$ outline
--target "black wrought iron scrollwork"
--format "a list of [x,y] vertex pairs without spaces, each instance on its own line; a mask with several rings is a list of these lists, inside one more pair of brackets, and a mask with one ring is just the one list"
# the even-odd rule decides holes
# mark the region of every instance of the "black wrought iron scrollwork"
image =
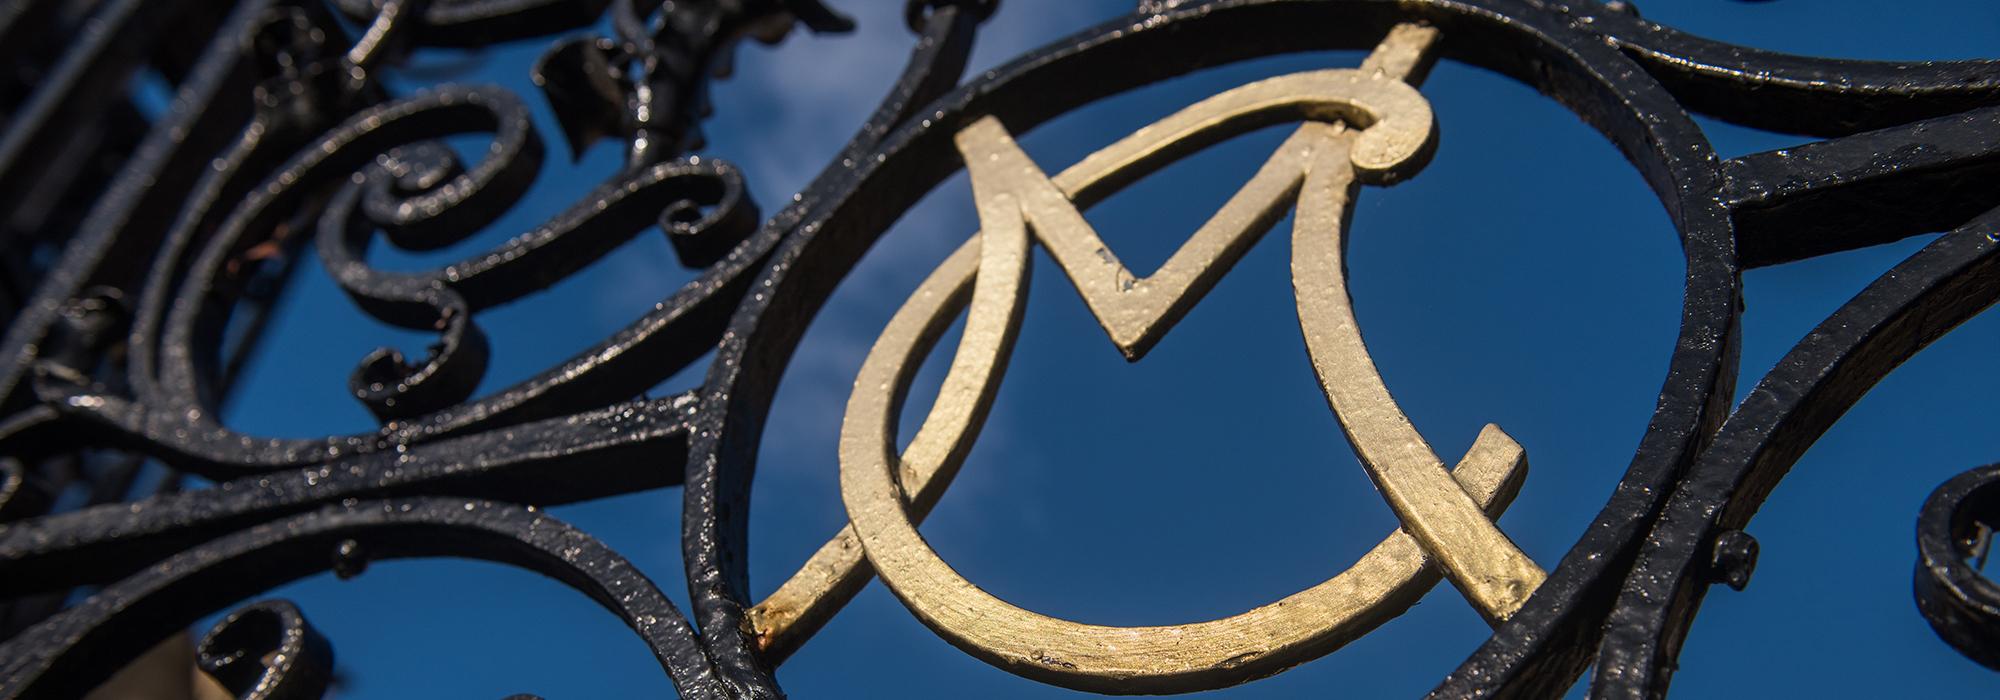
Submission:
[[197,667],[240,698],[255,700],[278,700],[319,697],[328,689],[334,673],[331,645],[311,626],[295,606],[283,600],[265,600],[235,610],[214,625],[197,645]]
[[[1434,698],[1558,696],[1594,665],[1592,697],[1635,698],[1665,694],[1687,630],[1710,585],[1749,586],[1760,547],[1748,529],[1760,504],[1815,440],[1887,373],[2000,297],[2000,62],[1862,62],[1786,56],[1707,40],[1642,19],[1627,4],[1566,0],[1211,0],[1139,3],[1132,13],[966,80],[966,62],[993,0],[909,0],[903,7],[916,41],[899,78],[830,164],[767,218],[751,200],[745,172],[698,152],[711,89],[744,39],[777,42],[796,27],[839,33],[853,24],[818,0],[244,0],[219,5],[103,0],[78,16],[37,0],[0,15],[0,58],[41,74],[35,86],[0,75],[0,211],[0,250],[45,264],[3,271],[32,294],[10,300],[0,365],[0,698],[80,695],[156,642],[279,584],[321,572],[364,576],[370,560],[472,556],[543,573],[594,599],[638,634],[684,697],[782,697],[772,672],[860,587],[839,589],[780,640],[761,636],[748,581],[749,491],[779,380],[828,296],[895,219],[964,164],[954,136],[986,118],[1021,132],[1100,98],[1209,67],[1280,53],[1373,47],[1395,25],[1436,30],[1442,55],[1514,78],[1567,106],[1631,160],[1671,217],[1686,263],[1681,326],[1650,423],[1615,493],[1530,598],[1431,693]],[[220,411],[270,309],[268,286],[308,256],[371,318],[436,335],[425,358],[383,348],[358,361],[349,388],[382,425],[366,432],[291,439],[252,435],[223,424]],[[623,164],[573,204],[490,249],[426,271],[385,270],[368,262],[378,237],[403,250],[440,251],[492,226],[532,187],[546,155],[524,98],[502,87],[445,85],[401,95],[382,78],[412,51],[560,35],[595,26],[609,31],[552,40],[531,75],[574,156],[606,138],[622,144]],[[476,398],[490,352],[480,315],[549,287],[655,229],[695,277],[616,333],[526,379]],[[1840,307],[1735,404],[1743,270],[1947,230]],[[1918,518],[1915,592],[1923,617],[1970,659],[2000,669],[2000,589],[1964,560],[1994,525],[1997,472],[1984,466],[1940,486]],[[313,697],[328,687],[332,647],[289,602],[239,606],[199,643],[199,668],[242,697]],[[679,485],[687,617],[618,553],[538,508]],[[1820,140],[1796,148],[1721,159],[1691,114]],[[127,109],[118,89],[142,67],[168,75],[175,98],[151,120]],[[699,388],[657,399],[645,392],[714,352]],[[146,459],[170,471],[151,492],[132,488]],[[462,156],[442,140],[466,134],[485,138],[484,152]],[[54,496],[87,478],[80,506]],[[70,37],[66,45],[32,39],[38,30]],[[182,473],[218,484],[181,490]],[[103,469],[72,469],[78,460],[116,460]]]
[[[685,697],[722,697],[723,690],[691,628],[659,590],[622,559],[586,535],[525,507],[459,499],[407,499],[361,502],[268,522],[196,547],[108,587],[78,607],[62,612],[0,648],[6,660],[0,674],[0,693],[15,697],[79,695],[114,670],[102,660],[128,657],[195,620],[212,607],[335,566],[337,550],[351,540],[375,559],[433,556],[477,557],[539,571],[584,593],[619,616],[646,642]],[[300,638],[302,650],[314,643]]]

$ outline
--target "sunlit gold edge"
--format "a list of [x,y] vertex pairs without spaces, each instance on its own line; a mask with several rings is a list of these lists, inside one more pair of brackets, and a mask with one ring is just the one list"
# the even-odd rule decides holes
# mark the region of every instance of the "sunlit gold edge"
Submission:
[[[768,645],[775,636],[790,628],[790,622],[798,620],[802,611],[823,610],[823,617],[831,614],[832,610],[852,595],[851,591],[837,597],[838,601],[828,601],[829,589],[838,587],[857,588],[865,582],[868,571],[859,548],[853,540],[853,529],[850,525],[817,553],[800,572],[767,601],[753,609],[751,624],[763,635],[760,639]],[[1403,24],[1393,31],[1391,40],[1384,42],[1384,49],[1392,49],[1400,45],[1402,50],[1379,50],[1362,66],[1362,70],[1377,75],[1400,75],[1415,70],[1429,60],[1428,52],[1424,50],[1435,38],[1435,31]],[[957,468],[956,461],[940,456],[928,458],[908,459],[904,461],[904,482],[906,486],[914,486],[916,493],[912,505],[915,517],[921,518],[942,491],[942,485],[949,480],[950,471]],[[1089,165],[1107,160],[1098,156],[1116,151],[1117,147],[1146,140],[1149,134],[1137,133],[1064,172],[1055,179],[1070,185],[1064,189],[1078,193],[1078,198],[1093,182],[1087,181],[1079,183],[1074,178]],[[925,425],[911,446],[912,458],[926,443],[926,434],[937,434],[932,430],[938,416],[934,414],[926,420]],[[935,480],[924,478],[925,472],[915,465],[930,461],[943,467],[944,479]],[[990,386],[988,391],[972,390],[973,404],[977,406],[976,411],[982,415],[990,403]],[[939,331],[956,311],[956,304],[946,301],[954,307],[949,314],[930,314],[932,322],[926,326],[937,326]],[[961,344],[959,356],[955,358],[952,376],[958,376],[960,367],[967,359],[967,344]],[[953,255],[953,261],[969,261],[968,250],[979,239],[975,238]],[[1137,167],[1149,169],[1158,165],[1141,163],[1142,158],[1133,158],[1120,163],[1117,167]],[[962,431],[969,423],[963,419],[967,412],[957,412],[961,419],[952,421],[955,429],[946,429],[947,433]],[[926,282],[927,287],[947,272],[946,268],[955,266],[949,261]],[[963,452],[970,442],[969,438],[951,447],[951,451]],[[986,374],[983,378],[996,383],[998,378],[996,373]],[[970,428],[976,432],[978,420],[969,420]],[[1192,246],[1185,246],[1177,254],[1189,253]],[[1168,133],[1167,137],[1179,136],[1186,137],[1185,133]],[[1141,175],[1123,178],[1122,182],[1128,182]],[[1001,298],[1014,298],[1018,301],[1018,295],[1002,295]],[[952,393],[948,378],[945,393]],[[1540,571],[1537,567],[1534,571],[1538,583]],[[1251,185],[1246,185],[1245,190],[1257,189]],[[1217,218],[1229,218],[1219,212]],[[840,586],[841,581],[849,582],[847,586]],[[807,626],[816,629],[818,622]],[[1211,123],[1210,128],[1224,125]],[[1498,432],[1489,425],[1489,432]],[[961,282],[958,293],[965,288]],[[1153,130],[1152,134],[1159,134],[1161,130]],[[985,343],[972,344],[993,347]],[[1004,363],[1004,351],[999,359]],[[1399,34],[1404,41],[1396,41]],[[1436,471],[1443,472],[1440,464]],[[1487,436],[1482,433],[1482,442]],[[921,355],[915,361],[921,362]],[[947,402],[940,400],[941,406]],[[1012,343],[1009,335],[1007,342]],[[1456,492],[1464,493],[1453,487]]]
[[[1385,75],[1377,56],[1400,56],[1388,62],[1391,68],[1415,66],[1435,36],[1435,30],[1406,24],[1393,31],[1385,45],[1400,44],[1401,50],[1377,51],[1361,69],[1331,69],[1279,76],[1246,85],[1201,101],[1108,146],[1049,179],[1061,190],[1062,208],[1074,213],[1077,203],[1104,196],[1169,161],[1156,155],[1181,143],[1199,141],[1202,130],[1226,132],[1249,126],[1238,118],[1216,117],[1215,112],[1270,113],[1306,105],[1375,124],[1362,137],[1385,144],[1378,149],[1408,159],[1411,152],[1425,147],[1434,129],[1426,101],[1400,82],[1383,89],[1374,76]],[[1303,177],[1303,145],[1290,138],[1243,188],[1158,271],[1143,282],[1144,298],[1169,300],[1129,314],[1118,309],[1140,307],[1110,285],[1111,293],[1087,291],[1076,270],[1089,268],[1091,257],[1051,250],[1117,344],[1132,358],[1178,318],[1172,302],[1179,299],[1183,311],[1229,266],[1212,264],[1190,271],[1189,250],[1230,246],[1214,239],[1236,233],[1238,248],[1245,248],[1275,220]],[[749,610],[744,623],[763,652],[781,658],[797,645],[797,637],[813,632],[864,585],[871,572],[851,525],[844,527],[773,594]],[[989,404],[1012,342],[1011,328],[991,365],[996,371],[982,372],[962,340],[938,402],[904,455],[903,485],[914,494],[912,516],[920,521],[959,465],[950,455],[962,456]],[[980,235],[976,233],[918,289],[908,305],[927,295],[942,300],[941,275],[955,261],[969,261]],[[1371,109],[1338,103],[1313,90],[1350,88],[1366,84],[1376,106]],[[1076,227],[1105,254],[1109,278],[1132,277],[1085,224]],[[1239,226],[1245,210],[1258,210],[1249,217],[1265,219],[1254,227]],[[1149,320],[1138,324],[1105,321],[1130,315]],[[984,120],[1011,147],[1012,141],[995,121]],[[947,397],[973,396],[961,409]],[[1139,330],[1122,334],[1117,329],[1135,325]],[[988,383],[986,390],[962,391]],[[1395,160],[1377,168],[1396,168]],[[1228,250],[1211,257],[1229,258]],[[959,440],[929,438],[955,435]],[[985,327],[969,320],[968,328]],[[1225,223],[1239,223],[1234,232]]]
[[[856,527],[879,538],[868,552],[879,560],[886,558],[884,581],[925,623],[968,652],[1021,674],[1062,685],[1101,692],[1177,692],[1219,687],[1270,674],[1331,651],[1400,613],[1440,578],[1414,539],[1399,529],[1363,556],[1353,567],[1327,581],[1269,605],[1223,619],[1193,624],[1123,628],[1081,624],[1052,618],[1012,606],[971,585],[934,554],[901,511],[888,454],[893,450],[891,416],[917,365],[930,348],[917,333],[887,333],[864,362],[842,441],[842,486]],[[1486,429],[1454,473],[1460,485],[1495,515],[1510,501],[1524,473],[1525,456],[1520,447],[1496,428]]]
[[[1446,574],[1490,623],[1510,618],[1545,579],[1544,571],[1520,550],[1449,476],[1433,450],[1396,403],[1366,349],[1347,288],[1345,242],[1356,183],[1344,173],[1346,159],[1335,147],[1317,150],[1298,201],[1292,244],[1292,271],[1298,316],[1311,361],[1330,405],[1357,456],[1406,529],[1443,565]],[[1307,124],[1300,131],[1316,130],[1322,143],[1337,144],[1346,137],[1325,125]]]
[[1255,175],[1152,274],[1141,278],[1124,266],[1077,211],[1097,198],[1099,182],[1115,189],[1208,142],[1302,110],[1315,118],[1367,124],[1353,153],[1355,168],[1393,178],[1431,143],[1435,125],[1426,101],[1408,84],[1374,78],[1372,70],[1328,69],[1273,77],[1233,89],[1166,117],[1093,154],[1053,178],[1044,178],[996,120],[982,119],[962,130],[958,142],[968,153],[968,171],[982,168],[973,158],[1020,160],[987,170],[989,175],[1007,178],[1037,198],[1021,203],[1037,235],[1071,280],[1115,345],[1131,360],[1140,357],[1197,301],[1243,250],[1279,218],[1304,169],[1305,143],[1289,138]]
[[[965,304],[968,291],[983,299],[1010,300],[979,305],[972,309],[948,373],[932,409],[903,455],[899,479],[912,518],[921,521],[942,494],[978,434],[995,395],[1018,332],[1029,268],[1026,234],[999,237],[1003,245],[982,246],[983,234],[976,233],[925,279],[887,325],[875,345],[922,345],[925,355]],[[863,585],[872,571],[850,524],[811,556],[805,565],[768,598],[750,610],[745,620],[761,649],[783,655],[796,645],[797,633],[814,631]],[[979,201],[1000,202],[1013,207],[1011,195],[1001,195]],[[1000,274],[977,274],[982,269]],[[896,402],[907,397],[899,391]]]

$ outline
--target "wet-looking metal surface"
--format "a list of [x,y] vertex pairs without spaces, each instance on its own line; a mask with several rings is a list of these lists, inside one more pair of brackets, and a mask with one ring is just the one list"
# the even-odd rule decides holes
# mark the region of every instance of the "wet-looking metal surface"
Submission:
[[[1433,687],[1435,697],[1558,697],[1581,682],[1598,699],[1666,695],[1689,627],[1711,586],[1749,586],[1760,547],[1745,527],[1792,464],[1880,379],[2000,296],[2000,61],[1875,62],[1798,57],[1712,41],[1644,20],[1627,3],[1584,0],[1144,0],[1116,19],[976,75],[962,74],[995,0],[908,0],[903,14],[916,39],[900,76],[836,157],[793,197],[760,211],[738,166],[701,155],[710,84],[742,41],[851,30],[853,21],[817,0],[5,0],[0,12],[0,247],[6,251],[0,313],[0,698],[73,697],[146,683],[164,697],[318,698],[332,684],[339,641],[314,629],[310,610],[262,593],[316,573],[364,576],[371,561],[419,557],[477,558],[542,574],[599,603],[641,639],[684,698],[783,697],[772,673],[876,576],[925,627],[977,659],[1040,682],[1104,693],[1182,693],[1247,683],[1316,659],[1393,620],[1442,581],[1491,626],[1491,636]],[[1138,363],[1262,236],[1285,219],[1298,327],[1327,406],[1400,526],[1335,577],[1259,608],[1199,623],[1140,627],[1077,623],[1003,601],[954,568],[917,531],[978,439],[1019,333],[1033,256],[1050,256],[1119,352]],[[1475,65],[1526,84],[1572,111],[1628,159],[1668,212],[1687,265],[1678,336],[1643,438],[1612,494],[1562,557],[1536,562],[1495,521],[1534,479],[1517,438],[1489,424],[1460,458],[1434,451],[1375,367],[1348,293],[1347,240],[1356,200],[1419,175],[1437,149],[1438,118],[1420,86],[1439,60]],[[868,352],[845,404],[836,461],[847,524],[763,601],[746,585],[749,482],[780,379],[830,292],[898,217],[959,171],[967,174],[980,226],[899,307]],[[385,348],[358,360],[348,387],[380,429],[299,439],[242,434],[218,419],[296,263],[315,260],[358,308],[383,323],[436,336],[422,358]],[[542,291],[642,235],[663,235],[693,278],[619,332],[516,384],[475,397],[491,353],[481,313]],[[2000,467],[1984,466],[1942,483],[1915,516],[1914,610],[1970,662],[2000,670],[2000,586],[1981,572],[2000,516]],[[1279,124],[1290,135],[1209,219],[1168,235],[1186,241],[1151,275],[1128,270],[1081,211],[1209,144]],[[1736,403],[1743,271],[1948,230],[1843,303]],[[1070,164],[1037,162],[1014,137],[1091,102],[1168,78],[1263,56],[1331,49],[1368,51],[1365,60],[1254,81],[1201,99]],[[479,234],[533,186],[549,148],[575,155],[609,140],[623,159],[588,196],[493,249],[432,270],[388,270],[369,263],[377,234],[401,250],[438,250]],[[684,581],[655,581],[607,545],[543,508],[679,486]],[[420,49],[478,47],[528,38],[547,43],[531,77],[538,95],[456,83],[403,91],[383,73]],[[960,317],[965,321],[936,402],[902,449],[896,420],[919,367]],[[1812,140],[1802,147],[1718,157],[1692,114]],[[154,74],[172,99],[150,115],[131,104],[127,83]],[[697,388],[658,398],[647,390],[693,367]],[[538,133],[529,102],[549,106],[562,133]],[[468,159],[443,141],[470,134],[485,145]],[[692,610],[679,610],[662,589],[686,587]],[[167,477],[134,486],[149,463]]]

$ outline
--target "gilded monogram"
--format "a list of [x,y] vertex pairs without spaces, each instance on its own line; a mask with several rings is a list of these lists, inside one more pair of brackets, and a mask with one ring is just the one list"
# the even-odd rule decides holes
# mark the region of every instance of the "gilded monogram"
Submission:
[[[1545,576],[1491,521],[1515,495],[1527,471],[1523,449],[1496,426],[1488,426],[1456,467],[1448,470],[1390,397],[1361,339],[1346,289],[1343,238],[1352,201],[1363,182],[1389,184],[1414,174],[1435,146],[1435,123],[1428,104],[1409,83],[1427,66],[1435,29],[1398,26],[1360,69],[1309,71],[1262,80],[1211,97],[1140,130],[1050,178],[1024,153],[998,119],[981,118],[955,135],[968,170],[982,229],[929,276],[884,329],[856,379],[840,441],[841,485],[851,523],[750,617],[765,647],[784,650],[792,629],[814,627],[865,582],[870,567],[917,616],[952,643],[1011,672],[1066,686],[1103,692],[1176,692],[1241,683],[1328,653],[1407,609],[1443,575],[1495,624],[1519,609]],[[1022,317],[1030,251],[1038,241],[1068,275],[1116,347],[1136,362],[1191,308],[1290,207],[1296,207],[1291,269],[1301,328],[1325,396],[1365,468],[1403,525],[1343,573],[1283,600],[1231,617],[1201,623],[1152,627],[1107,627],[1056,619],[1012,606],[966,581],[932,551],[916,530],[968,453],[994,397]],[[1188,152],[1250,129],[1286,121],[1303,122],[1240,190],[1151,276],[1137,277],[1102,242],[1078,210]],[[937,401],[906,450],[895,452],[893,414],[922,360],[961,310],[968,314],[965,329]]]

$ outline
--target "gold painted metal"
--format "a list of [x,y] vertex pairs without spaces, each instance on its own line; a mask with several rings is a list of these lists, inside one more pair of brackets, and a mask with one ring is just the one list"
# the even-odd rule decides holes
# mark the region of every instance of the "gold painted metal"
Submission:
[[[849,403],[840,441],[841,485],[851,522],[771,597],[751,610],[747,623],[768,655],[782,657],[852,597],[874,570],[920,619],[961,649],[1016,673],[1061,685],[1103,692],[1181,692],[1224,686],[1271,674],[1331,651],[1407,609],[1444,573],[1491,622],[1510,616],[1540,583],[1544,574],[1492,524],[1525,478],[1525,454],[1511,438],[1489,424],[1456,469],[1448,472],[1390,398],[1361,341],[1345,286],[1343,249],[1349,206],[1362,180],[1385,184],[1413,174],[1427,159],[1436,133],[1428,103],[1411,86],[1428,68],[1437,32],[1424,26],[1399,25],[1358,70],[1322,70],[1270,78],[1211,97],[1128,136],[1049,179],[995,119],[981,119],[955,135],[970,174],[982,230],[938,267],[892,319],[865,361]],[[1117,348],[1136,361],[1297,201],[1292,272],[1301,324],[1321,384],[1359,458],[1404,525],[1340,575],[1282,600],[1229,618],[1185,625],[1123,628],[1081,624],[1024,611],[979,590],[940,559],[915,531],[967,454],[992,402],[1019,327],[1032,241],[1040,241],[1070,278]],[[1153,275],[1138,278],[1120,263],[1077,211],[1183,155],[1249,129],[1292,120],[1305,120],[1252,178]],[[933,410],[903,454],[895,455],[895,417],[917,369],[954,317],[969,306],[966,328]]]
[[[1004,243],[983,246],[977,234],[930,275],[891,320],[875,347],[921,347],[912,363],[919,364],[973,294],[992,301],[970,311],[957,351],[933,409],[901,457],[898,483],[910,517],[921,520],[937,502],[975,440],[996,392],[1019,327],[1028,273],[1026,236],[1012,237]],[[866,562],[858,535],[850,523],[817,552],[772,595],[749,611],[746,620],[767,660],[779,660],[820,627],[866,583],[873,571]]]
[[[1452,481],[1438,457],[1393,400],[1366,350],[1346,287],[1344,234],[1352,211],[1346,204],[1359,190],[1341,162],[1338,147],[1317,150],[1299,199],[1292,242],[1292,275],[1298,313],[1312,363],[1334,413],[1362,464],[1401,522],[1432,556],[1439,559],[1448,577],[1492,624],[1515,613],[1545,578],[1545,572],[1503,534],[1468,493]],[[1314,124],[1300,130],[1332,131],[1335,127]]]

